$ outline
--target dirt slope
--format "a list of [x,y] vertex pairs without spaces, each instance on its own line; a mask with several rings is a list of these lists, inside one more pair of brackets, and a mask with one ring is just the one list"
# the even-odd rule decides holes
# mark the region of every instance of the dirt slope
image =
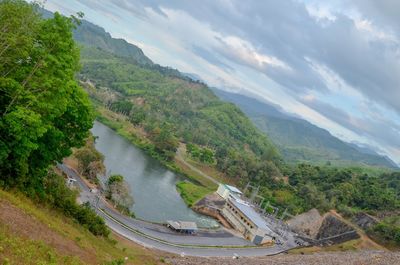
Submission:
[[106,264],[106,263],[127,258],[126,264],[158,264],[162,253],[154,252],[132,243],[126,241],[118,237],[113,236],[108,240],[94,236],[85,229],[59,213],[41,206],[33,204],[32,202],[23,196],[14,194],[0,190],[0,264]]

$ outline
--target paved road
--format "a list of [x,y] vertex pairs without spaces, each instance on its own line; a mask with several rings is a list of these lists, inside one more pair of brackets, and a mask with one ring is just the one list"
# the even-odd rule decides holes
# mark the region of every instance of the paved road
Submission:
[[125,216],[111,208],[104,199],[96,193],[92,193],[86,184],[75,171],[65,165],[61,164],[57,166],[69,176],[75,178],[77,186],[81,189],[80,198],[81,202],[88,202],[95,208],[97,213],[105,220],[107,226],[112,230],[130,240],[149,248],[153,248],[172,253],[191,256],[220,257],[230,257],[234,255],[243,256],[261,256],[278,254],[296,246],[292,243],[281,246],[276,245],[271,247],[257,247],[248,241],[233,235],[223,230],[213,231],[203,231],[195,235],[186,235],[175,233],[161,225],[143,221]]

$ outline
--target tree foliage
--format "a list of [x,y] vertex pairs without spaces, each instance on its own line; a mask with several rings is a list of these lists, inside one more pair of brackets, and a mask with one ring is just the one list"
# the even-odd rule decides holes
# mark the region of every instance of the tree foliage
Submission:
[[110,176],[107,182],[107,198],[113,202],[115,207],[123,212],[133,215],[132,214],[130,210],[134,202],[131,192],[131,191],[128,185],[124,180],[123,176],[121,175],[114,175]]
[[363,210],[380,211],[385,210],[392,211],[400,208],[400,200],[398,199],[399,191],[395,189],[400,181],[398,177],[399,173],[384,174],[380,176],[374,176],[354,169],[346,168],[321,167],[304,164],[298,164],[292,171],[289,176],[289,183],[296,188],[298,195],[304,200],[304,204],[307,208],[312,207],[316,207],[321,209],[350,207]]
[[88,130],[92,127],[93,117],[89,102],[85,92],[78,86],[75,80],[75,74],[79,69],[79,51],[72,37],[72,30],[75,26],[74,19],[64,17],[57,13],[50,19],[42,19],[38,13],[35,6],[20,0],[5,0],[0,3],[0,146],[0,166],[1,180],[8,185],[25,185],[42,186],[42,179],[45,175],[49,166],[71,154],[71,147],[82,145],[83,141],[88,135]]
[[107,237],[110,232],[105,224],[104,220],[95,213],[89,204],[79,205],[76,202],[77,192],[68,188],[65,184],[64,178],[55,174],[50,172],[44,179],[44,196],[41,201],[49,204],[53,207],[62,211],[66,216],[71,217],[78,221],[81,225],[85,227],[94,234]]
[[200,161],[204,163],[213,164],[215,160],[214,155],[214,151],[209,148],[205,147],[201,147],[197,145],[193,144],[189,144],[185,147],[187,147],[187,151],[191,156],[191,157]]
[[40,202],[58,209],[81,224],[96,235],[108,236],[109,232],[103,220],[88,206],[79,206],[76,202],[77,194],[66,187],[64,179],[48,169],[57,162],[71,154],[71,148],[82,145],[93,122],[93,115],[87,95],[78,85],[74,77],[79,68],[79,51],[72,37],[72,31],[77,21],[76,18],[66,18],[57,13],[50,19],[44,19],[39,15],[36,4],[29,4],[21,0],[2,0],[0,4],[0,179],[2,186],[17,187]]
[[95,149],[94,143],[95,139],[92,135],[86,141],[86,145],[74,151],[73,155],[78,161],[78,168],[81,174],[88,178],[90,180],[96,183],[98,182],[97,175],[100,174],[104,174],[105,172],[104,159],[104,155]]

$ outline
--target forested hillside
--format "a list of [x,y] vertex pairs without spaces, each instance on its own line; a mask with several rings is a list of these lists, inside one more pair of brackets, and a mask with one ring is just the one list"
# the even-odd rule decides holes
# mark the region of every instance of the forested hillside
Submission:
[[[289,165],[283,162],[279,153],[267,136],[256,128],[240,109],[233,104],[221,101],[205,84],[187,78],[176,70],[152,63],[139,48],[122,40],[115,40],[102,29],[84,21],[80,28],[80,19],[75,17],[66,18],[57,13],[44,19],[39,15],[36,5],[17,0],[0,1],[0,91],[0,152],[0,187],[24,193],[33,199],[37,205],[49,208],[97,236],[107,240],[109,231],[104,222],[88,205],[77,205],[76,200],[77,193],[66,187],[64,179],[54,172],[54,165],[71,154],[71,148],[82,146],[93,123],[94,115],[88,96],[78,83],[77,78],[90,94],[91,100],[95,106],[99,119],[108,119],[102,115],[111,112],[115,128],[126,122],[131,126],[123,134],[129,139],[140,139],[141,147],[167,164],[174,164],[178,147],[185,146],[189,156],[221,174],[227,180],[232,180],[242,186],[249,181],[260,186],[260,194],[271,204],[296,214],[314,207],[324,211],[333,207],[350,216],[360,211],[391,215],[400,209],[399,194],[400,180],[397,172],[381,174],[362,168],[336,168],[331,166]],[[372,228],[373,232],[395,242],[399,241],[399,231],[396,217],[390,217]],[[78,46],[73,39],[73,30],[76,26],[75,37],[82,42]]]
[[74,39],[79,42],[83,43],[89,46],[93,46],[101,48],[102,50],[110,52],[116,55],[124,57],[129,58],[141,65],[153,65],[153,62],[147,57],[146,57],[141,49],[133,45],[129,44],[126,40],[122,39],[116,39],[112,38],[110,34],[106,32],[103,28],[97,26],[84,20],[83,20],[79,27],[74,31]]
[[294,117],[281,111],[276,107],[249,97],[216,89],[212,90],[222,99],[235,104],[241,108],[244,113],[252,120],[257,127],[268,135],[273,142],[277,145],[283,156],[289,162],[306,162],[316,164],[322,164],[329,163],[333,165],[342,166],[366,165],[392,168],[397,167],[396,164],[386,157],[377,154],[372,152],[363,152],[333,136],[327,131],[299,118]]
[[82,51],[82,61],[83,67],[80,73],[80,77],[84,82],[89,80],[96,88],[92,95],[95,99],[114,111],[126,115],[132,123],[144,130],[146,136],[154,145],[155,150],[167,161],[174,158],[179,142],[190,143],[209,148],[213,151],[216,162],[217,168],[231,177],[244,179],[259,178],[266,178],[272,176],[280,176],[279,165],[279,155],[272,143],[252,125],[251,121],[234,105],[220,101],[206,85],[170,75],[132,63],[129,59],[106,52],[97,48],[85,47]]

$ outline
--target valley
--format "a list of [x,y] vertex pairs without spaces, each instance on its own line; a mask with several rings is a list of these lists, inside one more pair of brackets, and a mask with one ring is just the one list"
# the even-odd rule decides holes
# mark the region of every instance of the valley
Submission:
[[[235,44],[224,52],[224,62],[233,59],[227,51],[240,51],[242,61],[230,65],[223,73],[211,67],[224,90],[208,85],[198,73],[188,74],[174,68],[157,64],[153,54],[161,55],[163,51],[151,48],[143,43],[134,46],[130,38],[117,38],[103,28],[85,20],[82,12],[67,16],[44,9],[48,4],[15,0],[0,0],[0,264],[183,264],[319,264],[323,261],[332,264],[399,264],[400,232],[400,173],[396,158],[397,126],[388,117],[397,117],[394,112],[383,112],[382,106],[343,102],[343,110],[328,106],[329,96],[338,92],[333,89],[326,90],[320,103],[321,93],[311,93],[291,98],[304,112],[298,115],[283,109],[279,97],[290,91],[288,87],[273,96],[278,102],[269,101],[250,92],[259,76],[249,73],[265,67],[268,71],[261,73],[273,79],[296,70],[277,58],[256,54],[262,46],[252,47],[250,42],[217,34],[212,36],[213,49],[220,45]],[[240,95],[228,91],[236,89],[223,80],[228,72],[236,82],[248,74],[248,87],[239,88]],[[324,79],[330,72],[308,57],[307,64]],[[166,9],[160,9],[150,16],[141,18],[140,25],[163,13],[165,22],[173,17]],[[199,46],[190,51],[206,60],[211,53]],[[278,88],[273,82],[262,83],[267,94]],[[244,59],[246,70],[233,76],[235,64],[242,64]],[[357,117],[348,114],[358,106],[365,111]],[[201,60],[187,60],[183,65],[195,67]],[[320,123],[312,123],[303,118],[311,113]],[[250,69],[250,55],[257,59],[258,67]],[[132,32],[146,39],[152,32]],[[376,124],[386,124],[391,128],[381,132]],[[343,141],[350,135],[366,141]],[[180,58],[177,54],[164,54],[164,58]],[[332,132],[322,128],[326,123],[333,126]],[[368,123],[371,115],[377,118],[372,125]],[[360,95],[350,93],[342,95],[349,101],[349,96]],[[339,102],[336,96],[332,96],[332,105]],[[213,62],[220,66],[225,64],[214,58]],[[160,35],[165,41],[173,36]],[[389,137],[394,145],[387,146]],[[346,119],[334,119],[343,114]],[[116,16],[113,23],[122,18]]]

